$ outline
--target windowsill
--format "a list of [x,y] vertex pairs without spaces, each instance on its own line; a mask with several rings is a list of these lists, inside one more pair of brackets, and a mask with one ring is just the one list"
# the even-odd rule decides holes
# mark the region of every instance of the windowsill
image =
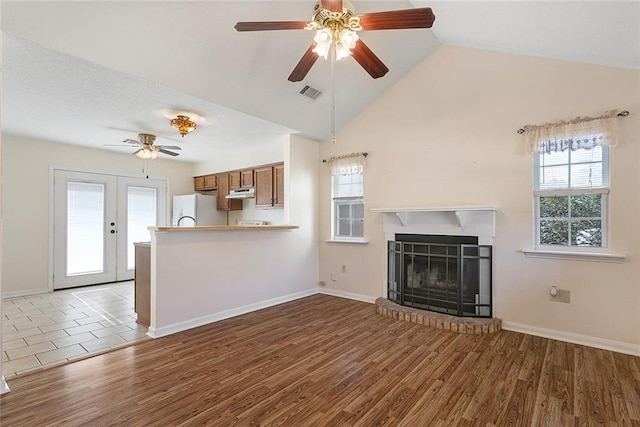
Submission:
[[606,252],[567,251],[566,250],[544,249],[535,249],[531,248],[522,250],[526,257],[537,258],[571,260],[586,261],[593,261],[617,263],[622,263],[627,256],[623,255]]
[[327,243],[351,244],[360,245],[366,245],[370,242],[367,240],[361,240],[341,239],[330,239],[325,241]]

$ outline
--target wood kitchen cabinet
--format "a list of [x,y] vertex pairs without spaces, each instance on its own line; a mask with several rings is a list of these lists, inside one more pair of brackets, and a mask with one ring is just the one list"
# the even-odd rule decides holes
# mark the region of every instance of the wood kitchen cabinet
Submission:
[[284,164],[277,164],[277,165],[261,167],[254,169],[255,189],[255,206],[263,208],[268,207],[280,207],[284,206]]
[[278,207],[284,207],[284,164],[280,164],[273,167],[274,185],[274,202],[273,206]]
[[217,188],[217,176],[215,175],[208,175],[204,177],[204,180],[205,190],[216,190]]
[[204,191],[205,189],[205,187],[204,176],[197,176],[199,177],[194,177],[194,190],[197,191]]
[[241,188],[241,172],[239,171],[234,171],[229,173],[229,190],[233,190]]
[[254,170],[252,169],[248,169],[250,170],[245,170],[241,171],[241,188],[250,188],[254,186]]
[[194,191],[202,191],[217,190],[217,179],[216,175],[210,175],[194,177]]
[[230,173],[226,173],[222,174],[217,174],[217,209],[220,210],[229,211],[242,210],[242,199],[227,199],[226,197],[230,191]]

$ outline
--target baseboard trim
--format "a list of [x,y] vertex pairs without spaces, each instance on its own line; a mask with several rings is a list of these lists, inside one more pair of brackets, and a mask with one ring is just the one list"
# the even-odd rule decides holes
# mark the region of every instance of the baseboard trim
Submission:
[[318,293],[328,295],[359,301],[374,304],[377,297],[373,297],[344,291],[322,288],[318,288]]
[[10,392],[10,388],[9,387],[5,380],[4,376],[2,374],[0,382],[0,395]]
[[152,338],[158,338],[208,324],[273,306],[317,294],[318,290],[314,288],[303,291],[247,305],[201,317],[159,328],[150,327],[146,335]]
[[2,297],[3,299],[10,298],[27,296],[41,294],[50,292],[50,290],[48,289],[29,289],[31,290],[17,291],[12,291],[4,292],[2,293]]
[[589,336],[562,331],[537,327],[503,320],[502,323],[502,329],[547,338],[583,345],[636,356],[640,356],[640,345],[633,344]]

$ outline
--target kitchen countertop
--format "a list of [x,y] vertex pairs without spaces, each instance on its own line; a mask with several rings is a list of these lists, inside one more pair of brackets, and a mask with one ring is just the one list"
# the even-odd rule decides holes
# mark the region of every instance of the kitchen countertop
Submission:
[[170,226],[158,227],[149,227],[149,230],[159,232],[187,232],[210,231],[235,231],[239,230],[243,231],[256,230],[292,230],[300,228],[296,225],[220,225],[216,225],[214,226],[177,227]]

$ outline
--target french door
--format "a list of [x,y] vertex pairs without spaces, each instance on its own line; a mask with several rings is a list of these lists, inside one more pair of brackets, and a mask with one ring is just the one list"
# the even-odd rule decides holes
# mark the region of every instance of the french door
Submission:
[[132,279],[134,268],[134,242],[150,241],[150,234],[147,227],[166,224],[167,190],[165,181],[54,169],[53,248],[53,289],[59,289]]

